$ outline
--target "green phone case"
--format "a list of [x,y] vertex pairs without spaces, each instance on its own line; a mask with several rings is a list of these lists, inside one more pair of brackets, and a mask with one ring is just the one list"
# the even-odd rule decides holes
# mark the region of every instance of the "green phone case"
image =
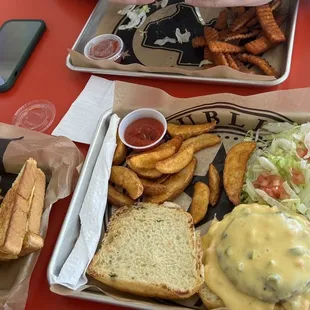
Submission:
[[31,42],[29,42],[29,44],[26,50],[18,62],[15,68],[12,72],[7,81],[2,85],[0,85],[0,92],[4,92],[9,90],[14,84],[21,71],[25,65],[30,56],[46,29],[46,25],[44,21],[39,19],[13,19],[6,21],[0,28],[0,32],[4,26],[8,23],[13,22],[11,21],[18,22],[28,22],[26,21],[33,22],[38,22],[41,24],[36,34],[33,38]]

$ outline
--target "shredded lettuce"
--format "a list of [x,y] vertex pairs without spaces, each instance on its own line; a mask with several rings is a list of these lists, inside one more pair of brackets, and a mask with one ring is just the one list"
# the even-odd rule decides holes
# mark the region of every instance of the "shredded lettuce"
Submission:
[[[302,214],[310,219],[310,161],[307,160],[310,158],[310,122],[302,125],[286,123],[268,123],[264,125],[259,133],[251,131],[248,132],[244,140],[247,141],[257,141],[259,147],[252,155],[248,162],[247,170],[241,196],[242,202],[247,203],[266,203],[272,206],[277,206],[282,209],[288,210]],[[286,192],[285,199],[276,199],[260,188],[255,188],[254,184],[261,175],[270,175],[279,176],[282,181],[281,185]],[[305,180],[303,184],[295,184],[299,182],[294,181],[293,174],[297,172],[300,176],[302,174]],[[302,154],[306,155],[302,158],[299,157],[299,148],[304,149]]]

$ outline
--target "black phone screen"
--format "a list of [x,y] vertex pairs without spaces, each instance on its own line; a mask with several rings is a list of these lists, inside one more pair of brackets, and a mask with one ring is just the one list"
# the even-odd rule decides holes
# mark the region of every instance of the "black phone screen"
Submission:
[[32,20],[34,21],[28,20],[13,20],[8,22],[1,28],[0,33],[0,85],[4,85],[9,78],[12,74],[17,75],[18,65],[29,47],[35,39],[42,24],[40,21]]

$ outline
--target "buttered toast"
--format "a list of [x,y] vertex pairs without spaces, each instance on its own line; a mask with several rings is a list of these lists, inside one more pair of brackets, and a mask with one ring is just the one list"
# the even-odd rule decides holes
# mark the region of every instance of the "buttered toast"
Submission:
[[[192,218],[188,213],[172,204],[166,203],[162,205],[147,203],[141,203],[119,209],[111,219],[100,249],[94,257],[88,269],[87,273],[94,278],[116,289],[138,295],[171,299],[187,298],[197,293],[203,282],[202,252],[199,233],[195,232]],[[171,204],[175,207],[167,207]]]
[[11,187],[3,199],[0,208],[0,260],[8,260],[15,259],[21,256],[42,248],[43,244],[43,239],[39,236],[39,232],[44,202],[45,192],[45,175],[37,166],[36,160],[28,159]]

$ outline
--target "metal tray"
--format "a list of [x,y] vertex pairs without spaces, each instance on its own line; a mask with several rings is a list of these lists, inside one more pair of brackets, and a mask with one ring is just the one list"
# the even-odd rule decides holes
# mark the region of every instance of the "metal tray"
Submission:
[[[79,213],[85,196],[87,191],[87,187],[90,181],[95,164],[98,156],[106,133],[108,129],[110,120],[112,113],[112,109],[108,109],[102,116],[99,122],[86,158],[77,184],[67,213],[63,223],[62,228],[57,240],[47,271],[47,276],[49,284],[51,283],[51,274],[59,274],[61,268],[72,249],[80,230]],[[119,305],[124,307],[129,305],[126,302],[115,299],[102,293],[89,290],[84,290],[86,291],[77,292],[71,297],[109,304]],[[145,305],[143,306],[136,303],[136,305],[131,305],[132,308],[141,309],[145,309]],[[147,308],[153,310],[158,309],[158,306],[151,306]]]
[[[66,66],[73,71],[93,73],[94,74],[104,74],[120,76],[127,76],[145,78],[161,79],[182,81],[215,84],[245,86],[270,87],[278,85],[284,82],[288,77],[290,72],[295,33],[299,4],[299,0],[291,0],[290,3],[288,19],[288,24],[286,28],[286,32],[287,42],[284,47],[284,54],[280,77],[271,81],[265,81],[243,80],[223,78],[197,77],[174,74],[136,72],[132,72],[117,70],[112,70],[96,68],[91,68],[74,66],[71,61],[70,55],[67,56],[66,61]],[[105,13],[108,3],[106,0],[99,0],[97,4],[77,39],[72,48],[73,50],[83,54],[84,47],[91,38],[94,37],[98,26]]]

